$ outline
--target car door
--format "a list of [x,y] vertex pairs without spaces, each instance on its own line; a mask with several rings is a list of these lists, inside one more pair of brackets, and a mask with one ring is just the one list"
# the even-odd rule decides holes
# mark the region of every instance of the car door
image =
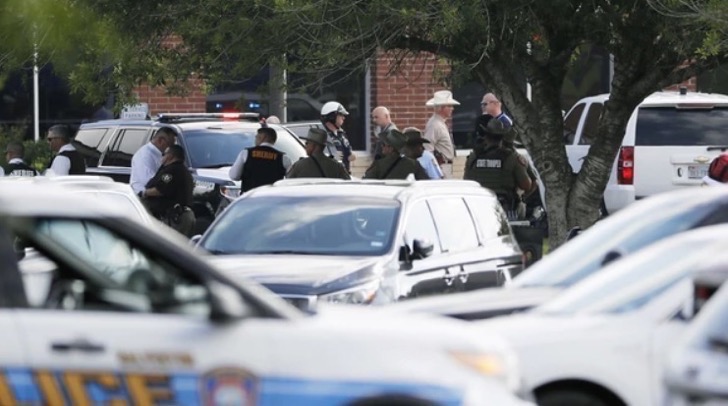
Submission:
[[578,173],[582,166],[592,144],[596,138],[598,125],[603,109],[603,104],[599,102],[592,102],[587,105],[586,113],[572,145],[567,146],[567,154],[574,173]]
[[132,158],[135,152],[145,144],[151,138],[150,129],[145,127],[131,127],[129,128],[120,128],[117,132],[114,139],[110,143],[108,148],[102,156],[100,166],[104,167],[104,175],[112,177],[116,182],[129,183],[131,163]]
[[400,280],[399,297],[406,298],[455,292],[457,288],[456,279],[459,269],[449,269],[451,265],[447,257],[443,255],[439,238],[430,209],[426,200],[420,200],[410,204],[406,214],[404,230],[404,242],[406,249],[411,251],[415,245],[415,240],[432,244],[432,252],[426,257],[418,258],[414,255],[410,255],[410,260],[402,262],[402,272],[398,275]]
[[187,405],[214,404],[217,396],[228,396],[229,404],[251,404],[254,396],[256,373],[262,373],[271,361],[266,344],[270,339],[267,328],[254,319],[219,324],[211,320],[213,304],[210,294],[212,288],[226,290],[225,295],[236,294],[235,289],[221,283],[201,279],[200,274],[181,268],[164,255],[135,245],[131,240],[100,223],[89,220],[46,218],[35,220],[34,230],[43,250],[51,248],[56,255],[57,271],[43,307],[17,310],[18,329],[24,333],[24,344],[29,353],[23,403],[44,405],[139,404]]
[[520,273],[523,268],[523,256],[513,235],[506,215],[496,198],[488,196],[466,196],[465,200],[477,229],[480,245],[473,250],[473,257],[467,262],[463,264],[463,269],[469,275],[464,290],[473,290],[488,287],[502,286]]
[[474,258],[472,250],[477,248],[479,243],[473,221],[462,197],[458,196],[439,196],[427,198],[427,203],[430,209],[440,243],[438,259],[440,265],[444,271],[443,279],[448,287],[446,293],[452,292],[463,291],[469,276],[463,268],[464,264],[469,264]]

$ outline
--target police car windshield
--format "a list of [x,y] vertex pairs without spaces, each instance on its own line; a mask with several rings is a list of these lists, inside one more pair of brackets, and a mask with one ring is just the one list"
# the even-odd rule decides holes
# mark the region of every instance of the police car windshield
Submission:
[[543,286],[568,287],[591,275],[602,268],[602,263],[610,251],[625,254],[630,254],[661,239],[695,227],[725,199],[717,199],[714,193],[695,194],[690,200],[678,200],[669,196],[655,197],[636,203],[634,206],[610,216],[607,221],[597,222],[594,226],[543,258],[514,279],[513,286],[520,287],[539,287]]
[[293,197],[271,196],[253,197],[241,199],[227,209],[222,217],[207,233],[200,245],[210,252],[220,254],[287,254],[376,256],[390,251],[399,216],[400,205],[397,201],[365,197],[319,196]]
[[[185,144],[192,168],[219,168],[225,166],[232,166],[242,149],[254,147],[256,129],[243,130],[239,128],[221,129],[204,128],[184,131]],[[278,139],[274,146],[289,156],[293,162],[306,156],[305,148],[288,133],[284,131],[277,131]]]
[[[622,260],[614,262],[595,275],[574,286],[555,299],[535,309],[536,313],[559,314],[588,314],[607,313],[618,314],[636,311],[667,292],[671,292],[679,283],[687,281],[691,274],[705,264],[705,257],[721,256],[722,243],[703,234],[689,238],[677,237],[648,247]],[[728,255],[722,255],[724,260]]]

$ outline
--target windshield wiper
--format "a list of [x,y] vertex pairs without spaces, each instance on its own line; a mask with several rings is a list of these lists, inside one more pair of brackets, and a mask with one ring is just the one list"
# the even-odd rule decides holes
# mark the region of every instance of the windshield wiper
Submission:
[[206,249],[207,252],[213,255],[227,255],[231,254],[230,252],[222,250],[212,250]]
[[707,340],[711,346],[721,350],[721,352],[728,352],[728,337],[711,337]]
[[215,164],[202,166],[198,167],[198,169],[217,169],[223,167],[230,166],[234,165],[231,163],[223,163],[219,164]]
[[270,250],[268,251],[256,251],[246,252],[246,254],[263,255],[272,254],[274,255],[279,254],[283,255],[287,254],[296,255],[321,255],[322,253],[306,251],[290,250]]

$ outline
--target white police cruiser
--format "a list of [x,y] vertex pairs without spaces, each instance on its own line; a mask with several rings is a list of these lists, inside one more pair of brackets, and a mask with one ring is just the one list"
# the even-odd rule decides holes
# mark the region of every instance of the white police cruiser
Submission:
[[[234,283],[187,247],[185,240],[169,231],[149,229],[123,217],[119,212],[61,191],[62,186],[39,189],[12,182],[0,182],[0,399],[0,404],[64,405],[117,404],[156,405],[358,405],[392,401],[399,405],[437,404],[442,405],[524,404],[514,395],[520,383],[512,351],[498,336],[472,336],[470,327],[460,322],[408,315],[399,317],[386,316],[383,310],[360,308],[327,309],[316,315],[304,314],[258,285]],[[55,264],[53,271],[23,269],[26,249],[35,249]],[[30,302],[22,284],[36,293]]]

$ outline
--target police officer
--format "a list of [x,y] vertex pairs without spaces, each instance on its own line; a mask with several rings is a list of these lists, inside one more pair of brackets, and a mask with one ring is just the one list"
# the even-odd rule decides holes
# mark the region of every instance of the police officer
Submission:
[[282,179],[291,166],[291,159],[273,146],[277,140],[277,134],[275,130],[267,126],[258,128],[255,139],[255,146],[242,150],[228,173],[232,180],[242,180],[241,191],[244,193],[257,187],[270,184]]
[[85,163],[83,158],[71,143],[72,136],[71,129],[66,125],[59,124],[51,127],[48,132],[47,139],[53,152],[56,153],[48,169],[50,174],[59,175],[83,175],[86,171]]
[[507,212],[514,212],[521,200],[516,189],[521,188],[527,194],[532,192],[533,184],[526,171],[528,165],[526,159],[512,149],[503,148],[502,144],[503,136],[512,128],[500,120],[490,119],[484,132],[484,136],[478,143],[466,160],[464,179],[478,181],[482,186],[492,190],[497,196],[502,205]]
[[185,151],[180,145],[170,145],[162,156],[162,165],[155,175],[147,184],[142,194],[145,204],[153,216],[164,222],[185,236],[190,237],[195,225],[195,215],[191,208],[193,195],[194,181],[188,169],[184,163]]
[[305,146],[308,157],[300,160],[292,165],[286,177],[289,178],[336,178],[349,180],[350,176],[342,164],[335,160],[324,155],[323,151],[326,145],[328,135],[326,131],[318,128],[310,128],[307,137],[302,137],[306,142]]
[[3,169],[7,176],[37,176],[38,174],[36,170],[28,165],[23,161],[24,153],[25,153],[23,144],[16,141],[12,141],[7,144],[5,153],[8,163]]
[[326,155],[339,161],[343,164],[346,170],[350,173],[350,163],[356,159],[356,155],[352,153],[352,148],[346,135],[342,128],[345,118],[349,113],[339,102],[331,101],[323,105],[321,111],[321,121],[328,135],[327,146],[325,152]]
[[383,156],[382,158],[373,162],[364,175],[364,179],[407,179],[410,174],[414,174],[416,180],[425,180],[430,179],[425,171],[420,164],[416,160],[402,155],[400,151],[406,146],[406,138],[404,134],[396,130],[391,130],[381,135],[383,146],[382,150]]

